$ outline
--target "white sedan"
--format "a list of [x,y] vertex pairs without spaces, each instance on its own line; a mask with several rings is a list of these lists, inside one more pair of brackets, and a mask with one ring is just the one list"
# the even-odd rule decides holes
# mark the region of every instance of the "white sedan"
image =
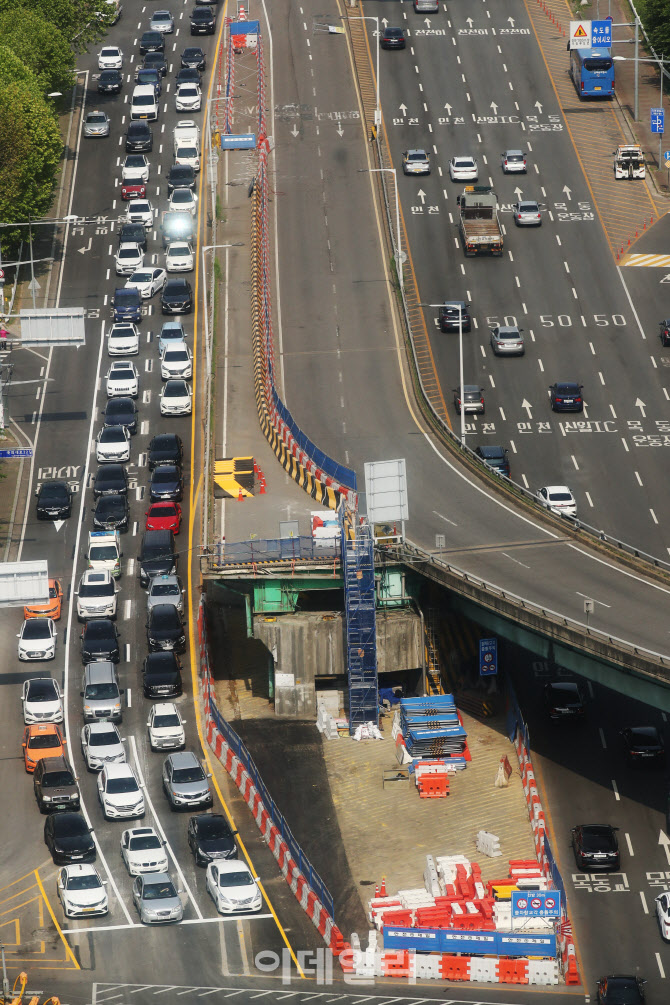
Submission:
[[135,271],[125,283],[126,288],[136,288],[143,299],[148,299],[161,290],[167,279],[166,270],[156,267],[143,267]]
[[114,724],[108,721],[97,721],[84,725],[81,731],[81,745],[84,758],[89,771],[100,771],[107,763],[123,763],[126,759],[126,752],[117,728]]
[[24,724],[32,724],[44,722],[50,722],[59,723],[63,721],[63,713],[62,696],[58,682],[51,678],[35,678],[24,681],[21,700],[23,707]]
[[98,463],[116,462],[121,463],[129,461],[130,457],[130,447],[131,435],[127,427],[123,425],[103,426],[96,439],[96,459]]
[[126,210],[126,222],[135,223],[141,223],[147,228],[152,226],[154,219],[154,210],[149,200],[145,199],[133,199],[128,202]]
[[470,156],[454,156],[449,163],[449,173],[452,181],[477,181],[478,177],[478,167],[476,159]]
[[188,212],[194,217],[197,210],[197,195],[189,188],[175,188],[172,192],[168,204],[169,211],[177,211]]
[[126,763],[109,763],[104,766],[97,779],[98,796],[105,819],[125,819],[143,817],[145,812],[145,805],[143,793],[132,766]]
[[108,398],[119,396],[129,396],[136,399],[139,392],[139,373],[134,363],[129,360],[120,360],[113,362],[106,376],[106,392]]
[[567,486],[559,485],[553,485],[540,488],[538,492],[538,498],[544,507],[559,515],[575,517],[577,512],[577,505],[573,494]]
[[166,380],[172,378],[190,378],[192,375],[192,355],[190,350],[186,344],[182,342],[168,348],[164,352],[161,358],[161,379]]
[[[159,703],[151,706],[147,723],[150,746],[153,751],[172,749],[181,749],[185,744],[185,732],[184,727],[185,723],[175,703]],[[159,586],[158,579],[153,579],[153,583]]]
[[164,842],[152,827],[141,827],[132,829],[125,830],[121,837],[121,855],[130,876],[136,876],[149,873],[168,871],[168,860]]
[[59,870],[57,882],[57,893],[62,905],[65,917],[72,918],[107,914],[109,909],[106,882],[102,880],[95,865],[82,863],[65,866]]
[[48,660],[54,659],[57,633],[54,622],[51,618],[35,618],[24,621],[20,631],[17,635],[18,641],[18,658],[23,661]]
[[262,895],[255,878],[246,864],[235,860],[219,860],[208,863],[206,875],[206,888],[213,900],[218,912],[222,914],[230,914],[242,912],[255,912],[260,910],[262,905]]
[[195,83],[189,82],[185,82],[177,85],[177,89],[175,93],[175,103],[176,111],[199,111],[201,107],[202,97],[201,88]]
[[112,356],[121,355],[135,355],[139,353],[139,331],[135,324],[127,322],[114,324],[107,335],[108,341],[108,355]]
[[192,392],[190,386],[182,379],[169,379],[163,386],[160,393],[160,413],[167,416],[172,415],[178,416],[191,414],[192,406]]
[[149,179],[150,166],[145,154],[131,153],[126,156],[122,169],[122,182],[135,183],[147,183]]
[[166,268],[167,272],[183,272],[192,271],[194,267],[194,258],[192,246],[187,242],[172,242],[166,250]]
[[131,275],[143,266],[144,254],[138,244],[123,243],[119,248],[115,257],[115,270],[117,275]]
[[657,916],[659,923],[661,937],[666,942],[670,941],[670,892],[666,891],[655,898],[656,910]]
[[121,69],[123,64],[123,51],[117,46],[104,46],[98,54],[98,66],[100,70],[109,69]]
[[167,347],[176,343],[174,342],[182,342],[187,338],[187,334],[181,322],[173,321],[165,321],[162,326],[158,341],[158,348],[159,356],[162,356]]

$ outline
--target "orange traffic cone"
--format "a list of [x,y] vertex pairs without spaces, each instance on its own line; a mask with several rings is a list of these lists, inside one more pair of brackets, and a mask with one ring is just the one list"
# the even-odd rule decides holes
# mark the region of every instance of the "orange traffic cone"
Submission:
[[387,896],[386,885],[386,878],[384,875],[382,878],[380,891],[380,895],[381,897],[385,897]]
[[242,491],[242,487],[240,485],[238,495],[238,501],[244,501],[244,496]]

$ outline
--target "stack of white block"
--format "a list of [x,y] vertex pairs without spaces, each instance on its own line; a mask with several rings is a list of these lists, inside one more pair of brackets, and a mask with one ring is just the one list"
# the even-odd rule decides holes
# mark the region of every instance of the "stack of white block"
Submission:
[[500,839],[496,835],[481,829],[476,836],[476,849],[489,857],[500,857],[502,853],[500,846]]
[[405,909],[413,911],[418,908],[435,906],[435,898],[424,889],[420,888],[411,888],[413,889],[402,890],[398,891],[397,896]]
[[316,724],[318,729],[326,739],[338,739],[339,735],[335,718],[322,706],[320,706],[318,712]]

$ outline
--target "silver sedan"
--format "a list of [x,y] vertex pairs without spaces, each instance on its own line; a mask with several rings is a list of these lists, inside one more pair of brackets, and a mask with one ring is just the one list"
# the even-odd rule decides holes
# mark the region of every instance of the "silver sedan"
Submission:
[[535,201],[520,201],[513,204],[513,214],[516,226],[540,226],[542,222],[540,205]]
[[495,355],[524,355],[525,349],[524,338],[522,334],[523,330],[515,326],[497,326],[491,329],[490,344]]
[[110,134],[110,120],[108,115],[102,111],[96,110],[88,113],[85,119],[83,129],[83,133],[85,137],[108,137]]
[[402,165],[404,174],[430,174],[430,162],[428,153],[422,149],[411,149],[403,152],[402,159]]
[[183,907],[178,893],[168,873],[156,873],[137,876],[133,884],[132,891],[133,901],[143,924],[157,924],[181,921],[183,916]]
[[158,31],[162,33],[172,33],[174,30],[174,19],[170,12],[166,10],[159,10],[154,12],[150,20],[149,29],[154,31]]

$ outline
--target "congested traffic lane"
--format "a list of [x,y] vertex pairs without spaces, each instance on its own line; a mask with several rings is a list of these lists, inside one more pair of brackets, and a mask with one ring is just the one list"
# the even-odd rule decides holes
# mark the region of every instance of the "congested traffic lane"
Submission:
[[[106,398],[105,376],[109,362],[106,339],[112,293],[126,281],[115,277],[113,254],[122,207],[118,195],[120,172],[115,162],[127,124],[127,107],[121,98],[103,98],[95,93],[94,57],[84,109],[105,106],[112,120],[111,137],[85,140],[75,176],[72,210],[80,219],[71,236],[71,253],[66,257],[60,306],[83,304],[87,311],[87,347],[81,350],[53,350],[49,401],[36,418],[39,430],[35,454],[35,483],[67,473],[75,491],[72,517],[61,525],[37,521],[31,503],[22,550],[23,559],[48,556],[51,574],[62,576],[67,602],[60,625],[56,658],[48,671],[62,681],[66,695],[66,730],[71,757],[79,775],[83,812],[93,827],[98,848],[98,867],[109,885],[110,911],[106,917],[65,923],[53,897],[54,908],[84,966],[106,973],[106,956],[96,939],[114,940],[114,957],[128,960],[126,970],[145,978],[149,961],[143,939],[158,939],[174,978],[188,980],[188,962],[198,954],[201,977],[248,971],[255,946],[285,945],[276,922],[265,906],[256,916],[233,914],[224,925],[204,889],[204,870],[196,867],[186,842],[187,815],[170,812],[161,783],[162,756],[149,750],[146,734],[148,703],[141,694],[141,665],[146,651],[145,624],[146,598],[137,581],[137,557],[148,501],[147,451],[152,435],[165,429],[178,432],[184,442],[184,477],[190,479],[191,417],[166,418],[159,415],[158,396],[161,382],[156,339],[162,320],[155,298],[146,305],[139,325],[141,336],[137,365],[140,374],[138,432],[132,438],[129,478],[130,518],[128,532],[122,535],[123,552],[117,623],[120,634],[119,683],[126,693],[122,729],[127,759],[145,785],[145,821],[166,837],[171,873],[183,893],[184,925],[176,930],[143,931],[131,899],[131,881],[120,859],[120,836],[129,823],[103,821],[94,775],[87,773],[80,751],[82,666],[73,593],[86,566],[87,534],[92,528],[92,479],[97,468],[93,439],[100,426]],[[43,826],[18,755],[14,752],[6,790],[16,792],[21,814],[22,855],[27,867],[44,864]],[[166,104],[153,131],[166,139],[156,143],[150,157],[156,185],[151,195],[157,210],[167,207],[164,179],[172,162],[171,132],[178,119],[169,91],[175,67],[170,67],[165,84]],[[20,668],[2,716],[14,750],[20,752],[21,727],[18,683],[28,675]],[[179,701],[187,724],[186,749],[199,750],[194,709],[188,696],[190,676],[185,658],[183,674],[185,694]],[[126,55],[129,76],[136,60],[136,29],[127,16],[113,31]],[[184,581],[190,554],[188,543],[188,498],[183,501],[185,521],[176,542]],[[21,622],[18,610],[4,620],[6,651],[16,653],[12,633]],[[260,850],[263,871],[272,886],[277,875],[274,861]],[[157,235],[149,235],[149,251],[153,261],[164,260]],[[52,894],[56,869],[50,864],[42,871],[47,891]],[[197,315],[183,317],[191,344]],[[191,43],[189,34],[173,35],[174,46]],[[306,925],[304,942],[313,939],[311,926]]]
[[[616,275],[607,243],[525,14],[507,5],[488,12],[485,4],[473,13],[455,8],[424,19],[406,5],[392,16],[411,32],[406,51],[381,52],[381,94],[394,163],[399,170],[403,149],[425,146],[434,161],[431,176],[397,178],[423,304],[436,304],[451,296],[470,301],[476,325],[464,339],[464,382],[483,386],[487,413],[467,418],[469,444],[492,441],[509,447],[513,479],[535,491],[543,484],[566,483],[577,495],[580,518],[627,540],[634,520],[637,546],[653,553],[664,553],[668,543],[653,489],[659,490],[656,466],[636,445],[638,433],[657,434],[667,401],[658,381],[649,380],[647,355],[635,311]],[[500,200],[506,247],[503,259],[465,259],[458,239],[456,198],[464,186],[449,179],[448,162],[453,155],[468,153],[479,158],[479,184],[493,184]],[[450,390],[458,384],[458,337],[438,332],[435,307],[424,311],[438,370],[455,428],[459,427]],[[564,378],[584,383],[585,411],[579,414],[553,415],[548,403],[548,385]],[[525,328],[526,357],[494,358],[489,345],[489,326],[506,322]],[[536,199],[546,207],[540,228],[515,228],[510,208],[518,196]],[[503,175],[500,152],[511,147],[528,151],[528,173]],[[388,18],[390,10],[384,4],[371,4],[370,12]],[[643,387],[646,415],[637,404]]]

